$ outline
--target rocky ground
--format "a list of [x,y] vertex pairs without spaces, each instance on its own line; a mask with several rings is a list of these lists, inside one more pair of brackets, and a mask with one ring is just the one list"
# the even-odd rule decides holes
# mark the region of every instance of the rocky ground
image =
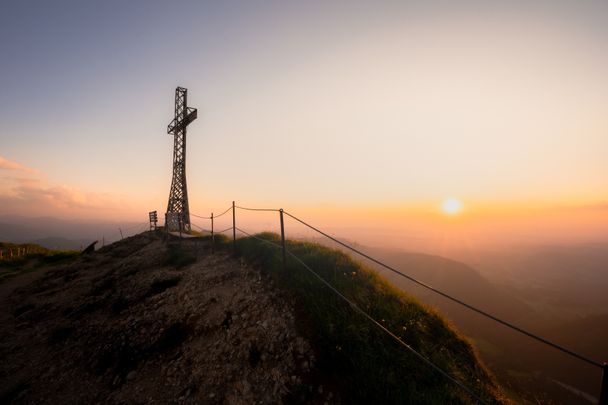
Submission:
[[308,342],[296,332],[293,302],[259,271],[230,256],[228,252],[211,253],[209,247],[201,242],[185,241],[181,248],[193,261],[182,261],[183,255],[175,254],[178,247],[169,247],[161,240],[142,234],[63,264],[39,270],[24,283],[18,276],[0,287],[0,403],[161,403],[240,404],[298,402],[339,402],[335,395],[318,385],[309,383],[315,367],[315,356]]

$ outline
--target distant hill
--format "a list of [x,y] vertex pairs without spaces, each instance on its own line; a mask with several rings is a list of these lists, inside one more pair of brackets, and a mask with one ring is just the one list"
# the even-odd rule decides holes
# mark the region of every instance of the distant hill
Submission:
[[606,312],[603,314],[585,317],[578,320],[571,321],[548,329],[544,332],[549,336],[555,336],[557,342],[578,351],[582,354],[601,361],[608,361],[608,308],[605,308]]
[[[500,317],[508,318],[513,321],[531,324],[534,317],[533,309],[512,295],[490,282],[471,267],[463,263],[439,256],[401,251],[376,248],[362,248],[369,254],[417,279],[456,297],[466,299],[467,303],[477,306]],[[441,306],[449,314],[460,319],[461,312],[436,294],[429,291],[375,264],[370,264],[382,274],[397,285],[417,296],[424,297],[424,301],[433,305]]]
[[[598,385],[594,378],[595,371],[578,362],[564,357],[554,350],[537,343],[522,335],[492,321],[407,280],[384,268],[353,253],[348,253],[354,258],[368,265],[404,291],[415,296],[425,303],[437,308],[444,314],[461,330],[474,341],[482,357],[497,375],[504,386],[522,395],[521,400],[527,400],[531,403],[541,400],[551,403],[580,403],[581,398],[557,382],[576,387],[584,392],[584,403],[597,394]],[[606,348],[605,343],[585,333],[583,328],[572,330],[569,336],[562,336],[570,325],[551,326],[556,324],[550,321],[532,305],[520,298],[508,288],[491,282],[473,268],[461,262],[437,256],[404,251],[369,247],[355,244],[356,248],[389,265],[423,282],[494,315],[552,340],[572,342],[577,339],[586,341],[587,350],[594,346],[595,353]],[[605,324],[592,324],[597,329],[606,328]],[[580,343],[572,348],[582,348]],[[598,331],[598,336],[606,335]],[[333,247],[337,244],[327,243]],[[559,291],[553,293],[558,297]]]
[[88,221],[70,220],[46,217],[39,217],[7,216],[0,216],[0,241],[19,243],[35,243],[51,249],[79,249],[97,239],[101,245],[103,241],[110,243],[121,239],[119,228],[122,228],[125,237],[141,231],[146,225],[131,222],[119,223],[96,221]]

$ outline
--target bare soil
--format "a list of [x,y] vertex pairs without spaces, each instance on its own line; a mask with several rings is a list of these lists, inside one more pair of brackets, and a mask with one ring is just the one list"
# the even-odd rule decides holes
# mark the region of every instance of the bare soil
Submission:
[[[0,290],[0,403],[66,403],[162,403],[237,404],[300,402],[340,402],[328,389],[307,384],[315,370],[315,357],[310,345],[297,331],[292,300],[259,271],[230,256],[228,252],[210,252],[209,246],[192,240],[184,241],[182,247],[169,247],[162,241],[147,234],[141,234],[104,248],[90,255],[84,255],[66,264],[43,269],[9,280]],[[193,254],[191,263],[178,268],[170,258]]]

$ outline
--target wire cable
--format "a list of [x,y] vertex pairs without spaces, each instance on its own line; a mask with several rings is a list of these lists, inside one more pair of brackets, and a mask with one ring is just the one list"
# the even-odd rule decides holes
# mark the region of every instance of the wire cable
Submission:
[[191,222],[191,225],[195,226],[197,228],[201,231],[211,233],[211,231],[202,227],[200,227],[200,226],[196,224]]
[[214,215],[214,219],[218,218],[224,215],[231,210],[232,210],[232,206],[231,206],[229,207],[228,207],[225,211],[218,215]]
[[235,208],[242,209],[242,210],[255,211],[276,212],[279,212],[279,209],[267,208],[251,208],[247,207],[235,206]]
[[[459,381],[414,349],[395,334],[362,309],[355,303],[345,296],[304,262],[296,255],[286,248],[286,252],[297,261],[332,291],[348,304],[354,311],[358,312],[394,339],[412,353],[428,365],[468,393],[472,397],[485,405],[487,402],[481,398],[471,389]],[[237,227],[234,227],[240,232],[248,236],[261,241],[278,248],[282,248],[282,246],[271,241],[260,238],[245,231]]]
[[233,229],[232,225],[231,227],[225,229],[221,231],[214,231],[214,233],[219,234],[219,233],[223,233],[225,232]]
[[203,219],[211,220],[212,218],[213,217],[200,216],[196,214],[190,212],[190,215],[198,218]]
[[501,319],[448,294],[429,285],[390,266],[385,264],[374,258],[346,244],[289,213],[284,210],[284,214],[322,235],[348,249],[385,268],[400,276],[405,278],[421,286],[465,307],[507,327],[571,356],[583,361],[589,364],[603,369],[603,364],[550,341],[525,330],[513,324]]
[[236,230],[248,236],[253,238],[270,245],[274,247],[282,248],[282,246],[274,242],[258,237],[255,235],[249,233],[237,227],[235,227]]

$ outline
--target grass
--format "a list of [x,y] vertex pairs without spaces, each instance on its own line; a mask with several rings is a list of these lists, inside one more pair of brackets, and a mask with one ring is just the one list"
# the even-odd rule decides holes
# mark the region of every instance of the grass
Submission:
[[[3,257],[0,261],[0,283],[16,275],[34,271],[43,266],[48,265],[60,264],[70,260],[79,255],[81,252],[74,250],[54,250],[45,248],[35,244],[16,244],[0,242],[0,248],[3,252]],[[16,255],[19,248],[22,252],[27,250],[27,254]],[[13,249],[13,257],[9,257],[9,250]]]
[[[299,318],[301,328],[314,342],[320,353],[318,367],[346,385],[350,403],[416,404],[477,403],[467,393],[426,364],[352,308],[288,255],[287,266],[284,270],[280,248],[249,237],[237,239],[237,253],[270,274],[280,286],[291,291],[308,319]],[[477,358],[470,343],[456,332],[440,315],[392,286],[374,272],[339,251],[311,243],[287,241],[287,248],[339,291],[417,351],[470,388],[487,403],[502,403],[504,398],[494,381]],[[277,234],[263,233],[256,237],[275,243],[281,243]],[[229,240],[221,240],[225,246]]]

